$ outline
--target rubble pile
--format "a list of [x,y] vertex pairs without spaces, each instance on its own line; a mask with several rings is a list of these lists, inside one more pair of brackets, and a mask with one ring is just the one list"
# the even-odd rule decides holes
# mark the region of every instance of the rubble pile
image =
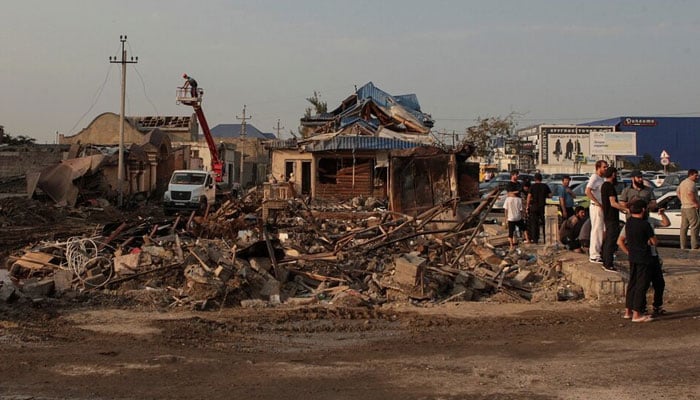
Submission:
[[561,278],[561,264],[548,252],[533,254],[521,250],[507,251],[509,241],[499,225],[485,225],[486,217],[496,197],[496,193],[473,205],[461,223],[446,223],[445,215],[454,214],[458,205],[456,199],[437,205],[415,217],[385,210],[380,203],[365,200],[333,205],[332,209],[309,206],[299,199],[288,199],[286,208],[262,221],[257,200],[250,196],[238,201],[229,200],[214,212],[164,219],[146,218],[106,224],[100,233],[90,237],[75,237],[61,241],[42,241],[8,257],[6,265],[9,274],[0,287],[0,301],[12,301],[19,297],[38,299],[71,291],[108,291],[125,297],[148,293],[146,297],[160,307],[182,307],[265,306],[283,303],[294,304],[329,302],[351,305],[375,305],[393,301],[434,302],[478,300],[501,292],[515,301],[531,300],[538,288],[548,288],[560,300],[577,299],[577,290]]
[[52,223],[64,218],[68,211],[65,209],[61,209],[36,200],[29,199],[25,197],[8,197],[6,198],[0,198],[0,227],[6,227],[18,225],[29,226],[47,223]]

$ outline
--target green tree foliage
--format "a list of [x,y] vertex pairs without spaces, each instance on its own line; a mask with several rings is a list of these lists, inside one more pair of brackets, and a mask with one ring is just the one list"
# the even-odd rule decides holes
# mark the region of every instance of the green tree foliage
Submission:
[[654,171],[663,169],[663,167],[658,160],[654,158],[650,153],[644,153],[637,166],[637,168],[641,170],[645,170]]
[[[645,153],[639,161],[640,162],[636,163],[626,160],[624,160],[623,168],[628,169],[637,169],[645,171],[656,171],[663,170],[664,168],[661,164],[659,160],[648,153]],[[680,170],[681,168],[680,164],[672,162],[664,169],[668,172],[674,172]]]
[[467,128],[464,141],[473,144],[476,149],[474,155],[479,157],[483,157],[488,159],[493,155],[494,151],[498,144],[499,140],[513,139],[514,131],[514,122],[515,114],[512,113],[505,117],[501,117],[479,118],[476,125]]
[[14,137],[6,133],[1,137],[0,144],[19,145],[34,144],[37,139],[22,135]]
[[305,118],[310,118],[313,114],[314,110],[316,115],[322,114],[327,112],[327,102],[321,100],[318,92],[314,91],[312,97],[306,98],[307,101],[313,105],[313,108],[311,107],[306,108],[305,113]]

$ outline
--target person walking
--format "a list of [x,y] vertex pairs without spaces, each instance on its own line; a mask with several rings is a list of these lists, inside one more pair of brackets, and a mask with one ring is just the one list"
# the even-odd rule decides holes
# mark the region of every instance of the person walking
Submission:
[[677,189],[677,195],[681,202],[680,249],[688,249],[687,232],[690,231],[690,249],[698,249],[698,236],[700,228],[700,221],[698,216],[698,212],[700,205],[697,192],[696,183],[698,179],[698,170],[689,168],[687,178],[682,181]]
[[623,318],[630,319],[634,322],[649,322],[655,319],[651,316],[646,314],[646,295],[651,279],[651,268],[652,257],[651,246],[658,246],[658,241],[650,224],[644,218],[646,211],[646,203],[642,200],[635,200],[629,205],[630,215],[625,225],[625,234],[618,237],[617,243],[621,250],[629,256],[630,277],[626,293],[625,305],[626,309]]
[[[542,177],[541,173],[534,173],[534,183],[531,185],[529,194],[527,196],[526,207],[530,226],[529,235],[533,243],[538,243],[540,235],[541,228],[544,228],[544,218],[546,202],[547,198],[551,198],[552,196],[551,190],[548,185],[542,183]],[[543,232],[543,242],[545,240]]]
[[590,235],[589,261],[598,264],[602,264],[602,247],[604,228],[603,211],[601,207],[601,198],[600,189],[604,181],[603,175],[609,164],[604,160],[598,160],[595,165],[595,173],[590,177],[586,186],[585,192],[590,201],[589,213],[591,226]]
[[600,194],[600,200],[603,212],[604,234],[602,252],[603,269],[612,272],[616,271],[614,264],[614,255],[620,230],[620,220],[619,211],[627,212],[627,209],[618,202],[618,198],[615,186],[617,182],[617,169],[614,167],[610,167],[605,170],[604,176],[606,181],[601,185]]
[[622,205],[626,206],[633,201],[637,199],[643,199],[647,204],[647,211],[656,209],[656,199],[652,189],[644,184],[644,180],[641,171],[637,170],[633,170],[630,175],[632,181],[631,182],[630,186],[624,188],[619,196],[619,200]]
[[185,79],[185,83],[182,88],[185,89],[189,87],[190,89],[190,93],[192,98],[197,98],[198,96],[198,84],[196,80],[185,73],[184,75],[183,73],[183,78]]

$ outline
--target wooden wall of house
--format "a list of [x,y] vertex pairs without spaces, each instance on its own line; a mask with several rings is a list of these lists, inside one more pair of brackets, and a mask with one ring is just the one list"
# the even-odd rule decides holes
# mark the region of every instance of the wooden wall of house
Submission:
[[369,197],[378,197],[382,198],[386,197],[386,188],[384,184],[375,185],[373,177],[373,165],[369,162],[339,169],[335,175],[335,183],[322,183],[318,182],[316,188],[316,194],[315,198],[323,200],[348,200],[358,196]]

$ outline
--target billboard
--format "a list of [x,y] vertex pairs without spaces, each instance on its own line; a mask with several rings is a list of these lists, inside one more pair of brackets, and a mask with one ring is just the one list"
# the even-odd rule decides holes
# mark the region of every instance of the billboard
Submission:
[[636,156],[636,132],[592,132],[590,141],[591,147],[591,154],[599,155],[620,156]]
[[556,126],[541,126],[541,133],[542,143],[540,164],[561,165],[571,165],[577,161],[588,160],[592,154],[596,154],[591,147],[591,133],[601,131],[613,132],[613,127],[576,126],[572,125],[564,126],[560,125]]

